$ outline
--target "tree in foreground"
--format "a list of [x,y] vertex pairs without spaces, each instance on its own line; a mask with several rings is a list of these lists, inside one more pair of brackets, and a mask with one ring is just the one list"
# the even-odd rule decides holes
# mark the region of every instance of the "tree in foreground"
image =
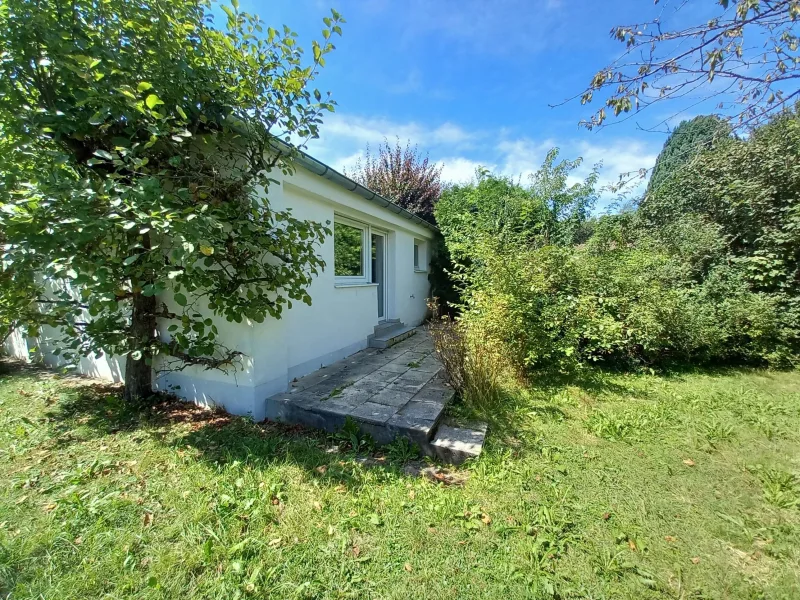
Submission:
[[696,8],[696,3],[655,0],[662,7],[659,16],[646,22],[615,27],[610,31],[613,38],[625,44],[626,49],[620,58],[597,72],[586,89],[576,96],[584,105],[602,95],[605,104],[582,124],[590,128],[604,125],[608,110],[616,115],[640,110],[665,100],[689,98],[695,103],[713,99],[737,129],[765,123],[773,115],[792,105],[800,95],[800,41],[798,29],[800,22],[800,3],[796,0],[717,0],[718,14],[688,27],[672,28],[662,18],[667,14],[678,17]]
[[237,7],[222,6],[227,16],[224,28],[215,28],[208,3],[202,0],[87,0],[44,2],[9,0],[0,5],[0,128],[4,139],[0,167],[0,229],[3,235],[3,275],[16,284],[3,287],[0,309],[21,310],[23,318],[0,320],[28,324],[31,336],[44,324],[57,328],[64,336],[60,348],[68,358],[102,352],[126,357],[126,399],[150,394],[153,362],[159,356],[164,369],[181,369],[194,364],[208,369],[233,367],[240,353],[221,345],[213,315],[237,322],[277,317],[294,301],[312,302],[306,290],[312,276],[325,266],[315,249],[329,230],[322,224],[295,219],[288,210],[272,210],[268,200],[271,170],[291,171],[291,151],[275,152],[274,140],[316,138],[323,113],[333,110],[333,102],[311,86],[343,21],[335,11],[325,20],[322,43],[312,42],[313,56],[306,58],[290,28],[277,31]]
[[379,145],[377,155],[373,155],[368,148],[364,159],[358,161],[354,169],[346,174],[357,182],[382,195],[409,211],[429,221],[433,221],[434,207],[442,192],[443,186],[441,179],[441,165],[431,163],[427,155],[423,156],[416,146],[412,147],[409,141],[403,149],[398,138],[393,148],[387,140]]

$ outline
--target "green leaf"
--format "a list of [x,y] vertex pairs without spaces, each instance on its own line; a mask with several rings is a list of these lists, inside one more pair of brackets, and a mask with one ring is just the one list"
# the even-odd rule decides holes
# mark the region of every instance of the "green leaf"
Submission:
[[179,306],[185,307],[188,303],[188,301],[185,295],[181,293],[177,293],[173,296],[176,302]]
[[113,160],[113,155],[106,151],[101,149],[99,149],[94,152],[94,155],[107,160]]
[[140,82],[137,87],[137,91],[142,92],[146,91],[152,88],[153,87],[151,83],[147,82]]
[[123,261],[123,265],[127,266],[132,264],[137,261],[140,255],[136,253],[136,255],[129,256]]
[[151,94],[147,96],[145,101],[148,108],[153,109],[159,105],[163,105],[164,103],[156,94]]
[[89,124],[96,126],[101,124],[105,121],[106,109],[95,112],[89,119]]

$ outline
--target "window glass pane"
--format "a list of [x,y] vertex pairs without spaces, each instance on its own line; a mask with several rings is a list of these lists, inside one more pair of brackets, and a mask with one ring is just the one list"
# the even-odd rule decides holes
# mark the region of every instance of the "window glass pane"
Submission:
[[416,242],[414,245],[414,266],[415,268],[419,268],[419,246]]
[[364,251],[362,230],[358,228],[338,222],[334,222],[334,238],[335,276],[363,276],[363,253]]

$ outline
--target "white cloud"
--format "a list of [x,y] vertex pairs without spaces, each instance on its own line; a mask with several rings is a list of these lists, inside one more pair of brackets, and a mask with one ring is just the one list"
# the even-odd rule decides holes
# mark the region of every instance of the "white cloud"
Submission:
[[336,160],[331,165],[333,168],[341,172],[352,172],[360,161],[363,161],[366,155],[364,151],[359,151],[352,154]]
[[434,128],[430,128],[412,121],[404,123],[398,123],[384,118],[362,117],[340,114],[334,114],[326,118],[322,129],[323,133],[321,140],[323,144],[330,137],[347,138],[357,141],[362,144],[377,144],[386,139],[391,141],[398,137],[403,144],[408,139],[413,144],[430,147],[445,145],[454,145],[463,144],[475,138],[477,134],[469,132],[450,122],[446,122]]
[[622,190],[628,193],[636,193],[647,179],[641,179],[639,173],[640,169],[650,169],[654,164],[661,144],[651,145],[633,138],[619,138],[600,143],[591,141],[570,139],[556,140],[551,138],[539,141],[526,138],[503,140],[496,146],[502,157],[499,172],[510,177],[520,177],[523,182],[541,166],[548,152],[556,146],[560,149],[559,160],[583,158],[581,165],[573,171],[568,180],[570,184],[581,182],[589,176],[596,164],[601,166],[597,192],[602,196],[616,195],[608,188],[614,184],[618,184],[621,178],[632,181]]
[[385,139],[392,143],[397,136],[403,145],[408,139],[443,167],[442,175],[445,181],[456,183],[470,182],[474,177],[476,168],[482,167],[524,182],[541,166],[550,148],[560,147],[560,159],[583,158],[583,162],[571,175],[569,183],[581,182],[591,173],[595,164],[602,163],[598,187],[602,207],[619,195],[608,187],[619,182],[621,174],[631,173],[631,183],[623,190],[632,195],[640,191],[646,179],[638,178],[638,170],[652,168],[661,146],[661,140],[654,138],[615,138],[592,135],[592,139],[574,137],[563,139],[515,136],[507,129],[492,131],[470,131],[453,122],[427,125],[414,121],[397,122],[381,117],[367,117],[344,114],[336,114],[327,118],[322,129],[322,138],[309,144],[309,152],[338,170],[351,170],[359,159],[363,159],[368,143],[373,149]]
[[583,157],[584,161],[580,168],[575,172],[578,177],[584,177],[589,174],[595,164],[602,164],[600,175],[599,186],[601,193],[605,190],[605,195],[611,193],[607,188],[611,185],[618,184],[621,180],[630,182],[622,191],[631,194],[638,192],[649,177],[649,171],[644,179],[640,177],[639,171],[643,169],[651,169],[655,163],[660,147],[660,142],[656,147],[636,139],[623,138],[614,140],[609,143],[603,144],[582,141],[575,146],[578,155]]
[[476,168],[484,167],[490,170],[496,170],[497,165],[491,163],[475,161],[464,157],[457,157],[452,157],[444,158],[438,161],[442,168],[442,180],[452,183],[470,183],[475,177]]
[[548,139],[537,141],[526,138],[520,138],[512,140],[504,140],[497,144],[497,149],[502,155],[502,165],[499,171],[503,174],[512,177],[520,177],[524,181],[541,166],[548,151],[558,144],[554,140]]

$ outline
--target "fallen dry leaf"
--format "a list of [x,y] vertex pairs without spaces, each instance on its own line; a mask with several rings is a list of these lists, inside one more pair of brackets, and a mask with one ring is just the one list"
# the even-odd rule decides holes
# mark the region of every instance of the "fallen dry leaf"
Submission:
[[146,512],[145,512],[143,516],[143,525],[144,527],[148,527],[152,525],[153,517],[152,513]]
[[410,563],[406,562],[404,565],[404,569],[408,572],[410,572],[412,571],[412,567]]
[[491,517],[487,514],[483,514],[483,515],[481,518],[481,520],[484,524],[489,525],[490,525],[492,521]]
[[271,547],[276,547],[280,545],[282,540],[280,539],[282,538],[276,538],[272,540],[267,544]]
[[313,504],[313,508],[318,511],[321,511],[322,509],[322,504],[318,501],[314,501]]
[[629,547],[632,551],[636,552],[637,548],[635,541],[631,539],[629,539],[628,542]]
[[46,512],[50,512],[56,508],[57,508],[57,504],[53,503],[51,503],[44,506],[43,509]]
[[695,462],[690,458],[688,458],[684,460],[683,459],[683,463],[688,466],[691,467],[695,466]]
[[700,562],[700,558],[698,557],[694,557],[690,559],[693,564],[697,564]]
[[669,535],[668,535],[664,537],[665,541],[672,542],[678,541],[677,540],[677,538],[673,536]]
[[352,553],[356,558],[360,555],[361,551],[360,547],[356,545],[352,547]]
[[74,539],[74,544],[77,545],[81,545],[83,541],[83,537],[79,536]]
[[326,465],[321,465],[317,467],[316,468],[315,470],[319,473],[323,475],[327,472],[328,468],[328,466]]
[[611,518],[611,514],[608,512],[607,512],[602,515],[603,520],[607,521],[608,520]]

